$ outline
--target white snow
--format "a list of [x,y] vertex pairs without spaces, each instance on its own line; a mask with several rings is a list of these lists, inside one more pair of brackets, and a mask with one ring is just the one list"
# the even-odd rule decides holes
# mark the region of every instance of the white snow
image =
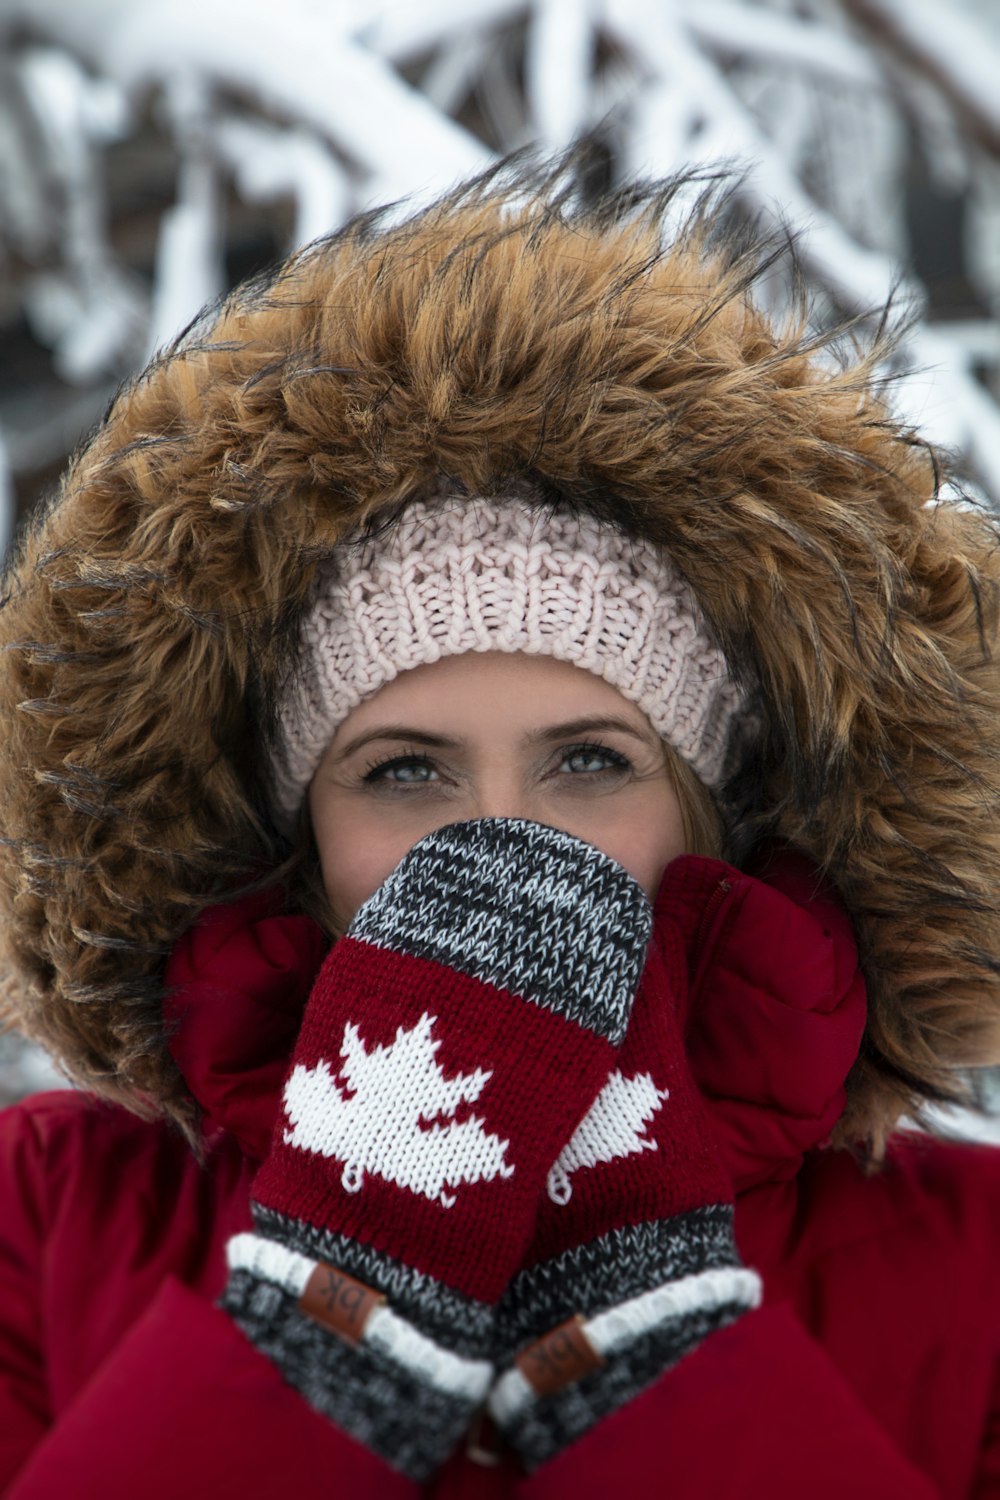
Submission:
[[848,35],[786,12],[772,11],[761,5],[750,5],[737,0],[700,0],[697,4],[688,4],[683,11],[684,22],[698,39],[727,57],[762,58],[771,66],[800,71],[810,78],[821,77],[876,89],[881,89],[882,76],[874,55]]
[[554,150],[567,146],[586,126],[593,55],[597,45],[592,0],[535,0],[529,15],[525,73],[525,88],[530,113],[535,123],[537,139],[542,146]]
[[950,76],[956,89],[1000,136],[1000,43],[995,38],[995,30],[976,22],[958,5],[943,7],[940,0],[865,0],[869,10],[886,18],[898,35],[933,63],[934,68]]

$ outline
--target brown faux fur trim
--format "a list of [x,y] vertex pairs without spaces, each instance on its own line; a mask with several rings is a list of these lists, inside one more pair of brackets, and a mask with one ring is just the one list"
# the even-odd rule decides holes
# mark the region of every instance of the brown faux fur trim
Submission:
[[586,208],[572,194],[571,172],[545,175],[517,165],[490,174],[393,228],[371,215],[294,257],[271,278],[240,289],[126,390],[23,539],[5,580],[0,655],[0,887],[10,964],[23,982],[7,1013],[91,1088],[194,1129],[194,1108],[165,1048],[159,999],[163,956],[197,909],[282,857],[261,802],[262,747],[316,561],[353,527],[449,480],[460,493],[489,495],[522,478],[668,548],[698,594],[736,674],[763,702],[768,736],[741,786],[744,830],[771,831],[807,849],[843,893],[857,924],[870,992],[870,1023],[838,1141],[878,1148],[902,1110],[958,1092],[956,1069],[1000,1057],[1000,892],[996,536],[992,522],[965,504],[937,503],[933,455],[882,404],[874,372],[879,350],[838,367],[801,322],[777,330],[752,300],[774,247],[735,228],[725,194],[710,190],[666,247],[659,228],[676,186],[653,185]]

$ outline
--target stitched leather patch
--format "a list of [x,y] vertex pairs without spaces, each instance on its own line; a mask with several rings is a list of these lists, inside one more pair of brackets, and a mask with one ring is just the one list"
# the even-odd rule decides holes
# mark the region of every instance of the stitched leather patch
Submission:
[[358,1344],[363,1336],[365,1326],[374,1308],[385,1303],[385,1297],[363,1283],[327,1264],[319,1263],[313,1271],[298,1303],[300,1311],[320,1323],[351,1344]]
[[604,1362],[585,1335],[582,1316],[576,1315],[554,1329],[518,1354],[515,1360],[516,1365],[538,1396],[550,1395],[600,1367]]

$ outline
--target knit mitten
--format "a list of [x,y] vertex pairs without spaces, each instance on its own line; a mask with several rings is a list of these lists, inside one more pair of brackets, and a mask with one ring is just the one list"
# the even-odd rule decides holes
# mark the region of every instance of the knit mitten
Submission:
[[542,825],[520,820],[487,819],[448,826],[420,840],[357,915],[325,961],[309,998],[269,1155],[252,1184],[254,1231],[229,1241],[230,1276],[222,1305],[313,1406],[415,1480],[427,1479],[455,1446],[493,1379],[496,1303],[524,1256],[548,1174],[613,1065],[643,969],[651,928],[651,908],[642,890],[620,865],[582,841]]
[[743,1268],[733,1240],[733,1187],[714,1142],[709,1117],[687,1064],[681,1035],[688,973],[681,935],[669,921],[658,921],[626,1037],[592,1104],[548,1172],[532,1247],[502,1306],[503,1340],[513,1355],[490,1395],[489,1412],[531,1470],[639,1393],[711,1333],[759,1303],[759,1276]]

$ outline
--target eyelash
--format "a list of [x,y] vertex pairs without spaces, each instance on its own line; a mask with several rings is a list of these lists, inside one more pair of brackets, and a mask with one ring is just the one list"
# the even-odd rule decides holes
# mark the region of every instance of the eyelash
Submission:
[[[428,781],[406,783],[388,780],[382,773],[397,766],[420,764],[435,769],[433,760],[425,754],[416,753],[402,756],[387,756],[369,763],[362,778],[364,782],[373,785],[383,784],[388,786],[408,788],[435,785]],[[567,747],[562,753],[563,760],[573,756],[583,754],[599,756],[612,762],[611,766],[599,771],[575,773],[577,779],[620,774],[631,769],[631,764],[626,757],[605,746],[589,742],[584,742]]]

